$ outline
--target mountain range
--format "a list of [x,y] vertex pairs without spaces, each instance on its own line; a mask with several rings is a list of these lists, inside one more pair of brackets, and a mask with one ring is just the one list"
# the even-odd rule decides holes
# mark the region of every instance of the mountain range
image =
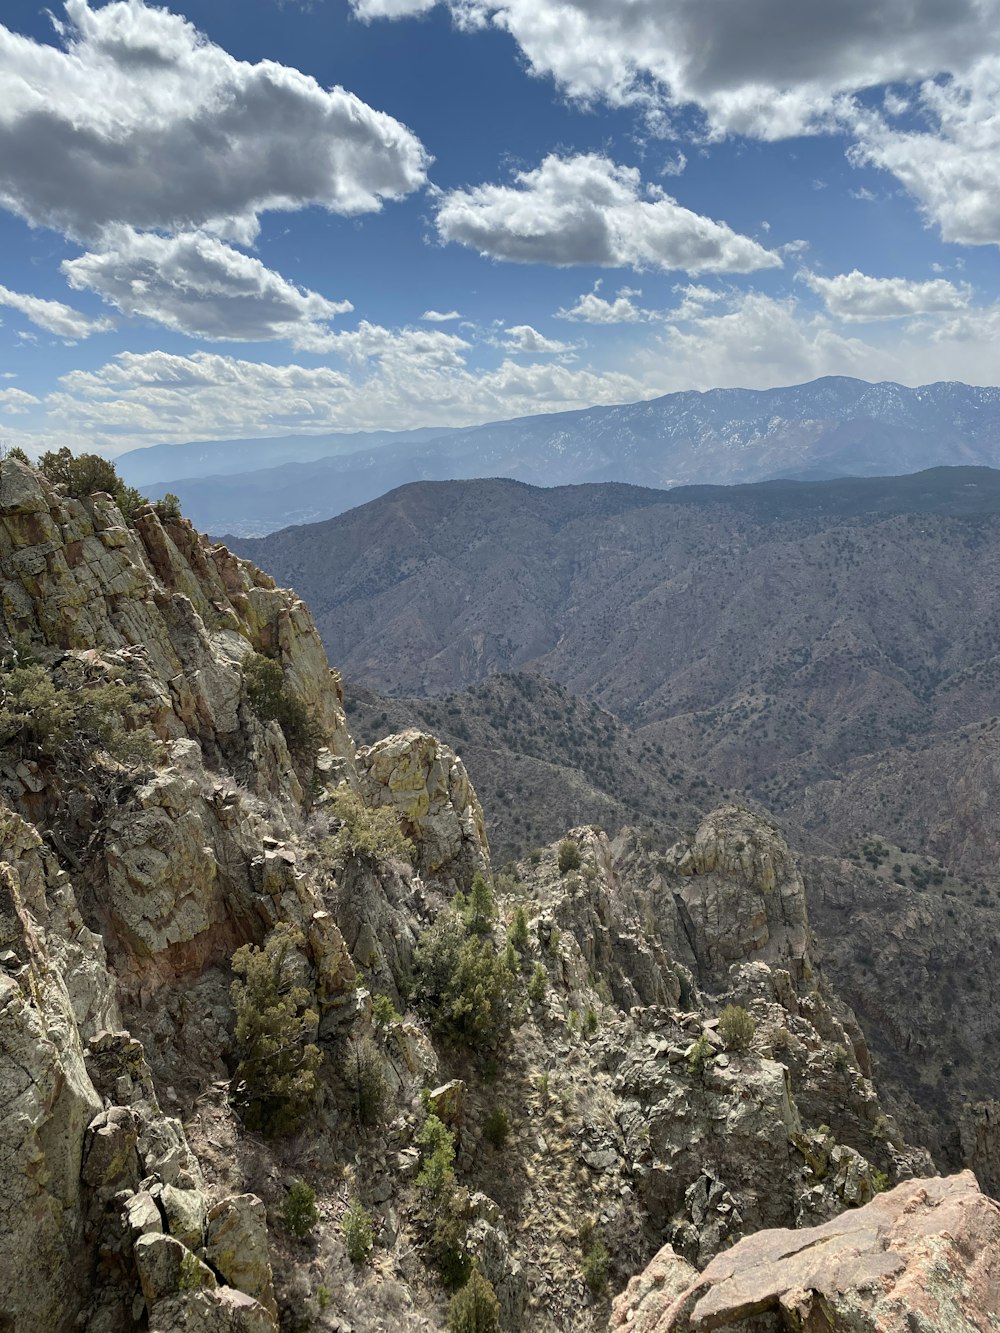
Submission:
[[810,479],[908,473],[938,465],[1000,465],[1000,389],[944,382],[914,388],[842,377],[826,377],[807,384],[768,390],[721,389],[675,393],[643,402],[527,417],[469,428],[249,440],[164,446],[124,453],[117,462],[124,479],[157,497],[172,490],[196,525],[217,533],[261,535],[288,525],[332,517],[410,481],[502,476],[544,486],[610,481],[660,488],[697,483],[731,484],[783,477]]

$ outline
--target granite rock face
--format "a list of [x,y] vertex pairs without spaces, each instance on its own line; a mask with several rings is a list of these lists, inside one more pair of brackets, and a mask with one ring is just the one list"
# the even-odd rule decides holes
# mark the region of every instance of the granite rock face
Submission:
[[476,871],[489,871],[489,849],[482,809],[463,764],[456,754],[434,737],[413,729],[387,738],[358,752],[359,787],[367,803],[377,806],[391,806],[399,813],[404,829],[415,843],[417,868],[425,879],[438,881],[444,885],[465,888]]
[[848,1211],[819,1227],[796,1231],[762,1230],[715,1257],[700,1275],[690,1268],[685,1286],[682,1263],[669,1247],[615,1302],[611,1330],[628,1328],[636,1333],[746,1333],[915,1333],[992,1333],[1000,1324],[1000,1205],[980,1192],[971,1171],[958,1176],[905,1182],[859,1209]]

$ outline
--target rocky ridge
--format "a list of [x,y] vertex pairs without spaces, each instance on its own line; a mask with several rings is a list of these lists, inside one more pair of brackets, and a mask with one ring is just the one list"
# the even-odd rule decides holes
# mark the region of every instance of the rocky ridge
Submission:
[[[881,1105],[861,1029],[821,976],[810,940],[802,876],[777,828],[745,808],[726,805],[660,856],[627,831],[613,841],[587,827],[570,831],[578,866],[561,871],[557,844],[505,877],[492,875],[482,811],[460,758],[430,735],[411,729],[357,751],[345,725],[341,693],[304,604],[179,520],[147,506],[127,520],[107,496],[73,499],[9,458],[0,464],[0,598],[4,665],[0,895],[0,1327],[18,1333],[218,1331],[444,1329],[446,1300],[420,1195],[421,1132],[432,1110],[454,1133],[456,1185],[448,1201],[459,1249],[495,1286],[506,1330],[599,1330],[608,1322],[607,1281],[619,1289],[666,1241],[699,1268],[762,1228],[819,1224],[932,1167]],[[278,939],[290,925],[297,941],[288,960],[323,1061],[312,1113],[293,1138],[272,1140],[241,1123],[231,966],[234,950]],[[495,1048],[444,1041],[412,973],[424,942],[478,873],[494,879],[495,917],[477,949],[512,958],[511,1035]],[[128,690],[127,747],[94,732],[47,744],[38,712],[10,720],[25,680],[53,706],[68,708],[115,682]],[[386,812],[414,846],[411,861],[343,840],[347,791],[370,813]],[[297,700],[314,722],[306,734],[267,715],[252,687],[259,658],[279,666],[281,700]],[[348,1262],[341,1230],[350,1203],[367,1209],[376,1243],[365,1264]],[[316,1190],[317,1222],[304,1242],[283,1222],[296,1176]],[[382,1101],[373,1122],[361,1114],[361,1064],[377,1073]],[[735,1046],[724,1037],[727,1003],[750,1015],[751,1037]],[[499,1109],[510,1124],[506,1140],[487,1129]]]

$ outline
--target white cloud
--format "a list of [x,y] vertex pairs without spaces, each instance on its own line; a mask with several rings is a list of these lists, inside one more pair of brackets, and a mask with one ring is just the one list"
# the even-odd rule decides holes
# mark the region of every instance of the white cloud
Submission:
[[781,258],[725,225],[690,211],[659,191],[644,199],[639,170],[615,164],[606,157],[593,153],[564,158],[551,154],[535,170],[516,173],[514,185],[487,185],[447,193],[439,206],[436,222],[440,238],[472,247],[485,256],[517,262],[683,270],[692,273],[712,271],[743,272],[781,265]]
[[103,332],[113,327],[113,321],[106,318],[93,319],[62,303],[12,291],[4,286],[0,286],[0,304],[17,310],[38,327],[67,341],[77,341],[97,332]]
[[16,388],[0,389],[0,412],[10,415],[23,414],[33,407],[40,405],[40,400],[31,394]]
[[[572,368],[550,361],[525,363],[505,359],[494,369],[470,370],[455,350],[445,356],[439,343],[424,344],[413,330],[394,334],[371,326],[359,336],[350,374],[326,367],[268,365],[205,352],[182,357],[161,352],[124,354],[94,371],[70,372],[47,399],[48,423],[43,443],[80,441],[111,454],[149,441],[216,438],[310,430],[397,428],[404,421],[411,425],[470,424],[516,415],[636,399],[647,395],[646,386],[631,374]],[[448,335],[423,333],[424,338],[444,339]]]
[[573,306],[556,311],[557,318],[587,323],[607,325],[642,322],[654,317],[652,312],[637,306],[631,298],[642,294],[627,288],[621,289],[613,300],[602,299],[596,289],[580,295]]
[[892,173],[916,200],[929,221],[937,225],[944,240],[969,245],[1000,244],[1000,57],[992,55],[979,61],[966,76],[944,82],[928,81],[920,88],[919,107],[932,130],[897,130],[875,112],[858,112],[854,119],[859,141],[850,154],[856,163],[874,165]]
[[573,345],[544,337],[544,336],[529,324],[506,327],[498,344],[508,351],[513,353],[537,355],[561,355],[574,350]]
[[874,278],[855,269],[849,273],[826,278],[805,270],[798,275],[811,289],[821,296],[828,311],[837,318],[857,322],[902,318],[960,310],[968,305],[972,294],[969,285],[958,287],[943,278],[921,282],[902,278]]
[[431,309],[423,312],[419,318],[423,321],[438,323],[448,322],[461,319],[461,313],[455,310],[445,312],[441,312]]
[[[658,108],[694,104],[704,109],[711,130],[780,138],[818,128],[836,109],[839,96],[891,82],[907,83],[942,72],[967,70],[981,51],[994,47],[1000,14],[999,0],[879,0],[841,0],[827,5],[793,0],[611,0],[445,0],[460,26],[489,25],[509,32],[524,53],[531,73],[552,76],[571,96],[589,101],[600,97],[615,105],[635,103]],[[428,11],[430,0],[350,0],[356,12],[366,18],[401,16]]]
[[288,338],[295,347],[308,348],[322,343],[328,332],[325,322],[354,308],[349,301],[332,302],[314,292],[300,289],[266,267],[260,260],[240,252],[202,231],[166,237],[121,226],[104,230],[101,249],[63,263],[62,269],[71,287],[95,291],[126,315],[146,317],[187,335],[221,340],[252,341]]
[[85,0],[65,0],[68,25],[61,25],[65,50],[0,28],[0,204],[35,224],[45,224],[77,239],[92,240],[109,224],[124,223],[141,230],[185,231],[201,227],[246,242],[254,237],[261,211],[298,209],[313,204],[346,216],[379,209],[383,200],[402,197],[424,184],[429,159],[421,143],[404,125],[340,87],[325,91],[312,77],[269,60],[253,64],[237,60],[204,37],[184,18],[138,0],[115,0],[93,10]]

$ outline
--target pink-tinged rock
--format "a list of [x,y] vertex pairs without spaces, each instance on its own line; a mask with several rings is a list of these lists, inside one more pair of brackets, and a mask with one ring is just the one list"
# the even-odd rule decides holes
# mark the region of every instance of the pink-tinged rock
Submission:
[[[611,1329],[629,1328],[634,1333],[735,1333],[751,1326],[800,1333],[992,1333],[1000,1327],[1000,1205],[981,1193],[971,1171],[951,1177],[907,1181],[859,1209],[850,1210],[817,1228],[798,1230],[764,1230],[748,1237],[718,1256],[681,1293],[671,1289],[677,1276],[677,1258],[667,1246],[615,1304]],[[641,1285],[658,1264],[665,1269],[659,1292]]]

